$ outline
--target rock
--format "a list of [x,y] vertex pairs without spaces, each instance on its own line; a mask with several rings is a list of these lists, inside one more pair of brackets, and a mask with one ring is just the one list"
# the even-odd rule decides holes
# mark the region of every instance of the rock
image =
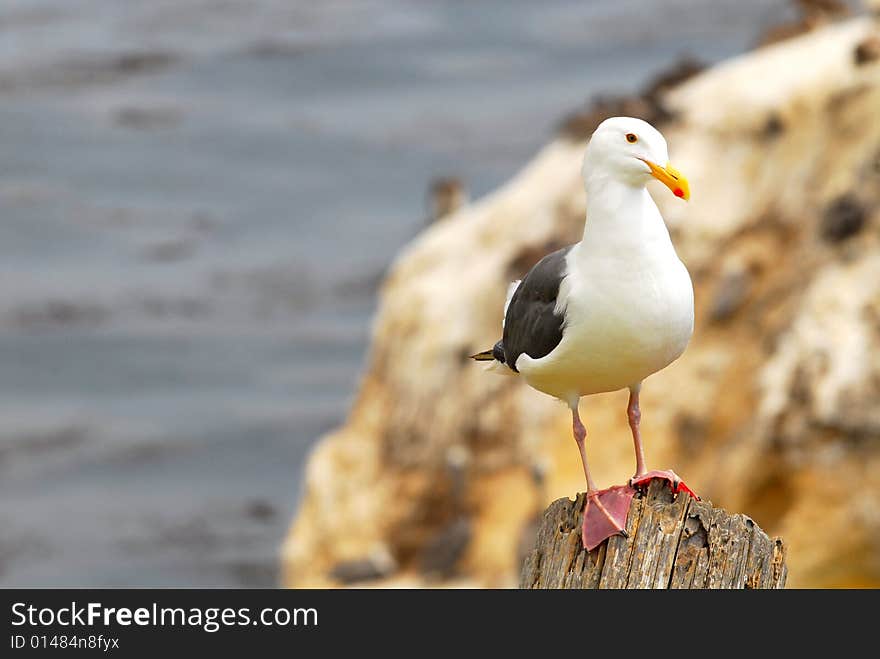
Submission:
[[450,578],[456,574],[458,564],[465,552],[473,534],[469,520],[464,517],[459,517],[427,542],[419,561],[419,572],[427,578]]
[[713,322],[723,322],[730,319],[741,307],[749,291],[751,279],[747,270],[738,269],[720,277],[709,313],[709,319]]
[[772,139],[777,137],[783,133],[785,129],[785,124],[781,117],[777,113],[773,112],[768,117],[761,131],[761,137],[765,139]]
[[601,122],[610,117],[617,116],[632,116],[640,118],[651,123],[657,123],[659,119],[663,118],[660,109],[642,96],[604,96],[594,99],[584,110],[580,110],[570,114],[560,124],[558,130],[561,135],[578,142],[587,139]]
[[664,102],[664,95],[670,89],[697,74],[704,69],[705,65],[691,57],[683,57],[668,69],[657,74],[650,80],[639,94],[632,96],[606,96],[595,99],[583,110],[572,113],[563,120],[559,127],[560,134],[574,140],[586,140],[603,120],[613,116],[634,116],[654,124],[671,119],[671,114]]
[[798,36],[846,16],[850,13],[850,8],[844,0],[795,0],[792,2],[798,13],[797,18],[784,23],[772,26],[766,30],[759,40],[758,46],[765,46]]
[[859,66],[874,62],[880,59],[880,36],[872,35],[867,38],[858,44],[854,51],[854,60],[856,65]]
[[457,177],[440,177],[433,180],[430,185],[428,194],[429,208],[429,221],[432,222],[440,220],[453,214],[468,202],[468,194],[463,182]]
[[394,571],[391,563],[378,561],[372,558],[364,558],[340,562],[330,570],[330,577],[343,585],[350,585],[358,583],[374,581],[388,576]]
[[642,96],[656,104],[663,104],[663,95],[668,91],[681,84],[703,71],[707,67],[704,63],[691,56],[684,56],[667,69],[653,76],[642,91]]
[[795,0],[794,4],[798,6],[802,13],[806,16],[818,16],[830,18],[838,18],[846,16],[850,13],[849,5],[843,0]]
[[[660,126],[669,141],[673,162],[690,177],[694,197],[686,205],[658,186],[652,189],[695,283],[696,329],[690,347],[676,363],[646,381],[642,391],[643,428],[649,465],[677,470],[698,493],[726,509],[746,512],[768,533],[786,538],[789,586],[880,585],[880,316],[880,232],[862,229],[838,248],[820,241],[824,213],[840,196],[857,189],[867,224],[877,222],[880,197],[876,164],[880,146],[880,66],[853,66],[852,50],[875,30],[872,19],[865,17],[834,24],[725,62],[661,93],[668,120]],[[500,335],[502,307],[514,264],[523,266],[550,245],[578,239],[586,205],[579,175],[586,135],[597,115],[548,144],[521,172],[499,190],[429,227],[399,255],[383,284],[366,371],[347,422],[317,444],[307,465],[302,502],[282,551],[285,586],[329,585],[335,565],[367,556],[379,546],[391,556],[397,569],[376,584],[426,584],[419,563],[430,545],[459,514],[469,519],[470,537],[455,564],[456,582],[495,587],[517,585],[523,532],[550,501],[583,490],[583,478],[565,407],[511,377],[494,376],[462,357],[492,345]],[[600,486],[621,482],[632,473],[632,447],[625,416],[625,391],[586,398],[581,407],[588,430],[591,463]],[[453,487],[447,462],[451,446],[467,451],[466,478]],[[727,302],[716,302],[724,279],[737,271],[748,273],[747,297],[728,281]],[[776,116],[783,128],[766,137],[768,117]],[[540,485],[534,477],[535,464],[546,465]]]
[[820,227],[821,236],[827,241],[833,243],[840,242],[857,234],[863,227],[866,221],[866,212],[859,200],[853,194],[845,194],[834,200],[825,210]]

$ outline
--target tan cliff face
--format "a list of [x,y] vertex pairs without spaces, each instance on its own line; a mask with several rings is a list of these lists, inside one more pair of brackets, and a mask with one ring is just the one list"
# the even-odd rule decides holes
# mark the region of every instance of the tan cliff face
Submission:
[[[789,586],[880,585],[880,61],[857,55],[880,29],[867,17],[827,27],[718,65],[667,91],[662,99],[671,116],[661,123],[674,162],[691,180],[693,199],[686,205],[659,186],[653,191],[695,284],[697,320],[692,344],[677,362],[645,382],[642,395],[643,429],[649,467],[674,468],[703,496],[728,509],[751,515],[768,533],[782,535],[789,547]],[[585,142],[564,136],[546,147],[517,177],[490,196],[430,227],[399,256],[382,288],[368,367],[346,425],[319,441],[309,461],[301,506],[282,551],[285,586],[308,586],[359,582],[386,585],[451,584],[513,586],[535,516],[552,500],[584,489],[567,408],[512,377],[495,376],[465,357],[497,341],[506,286],[546,252],[580,238],[585,205],[579,172]],[[623,392],[585,398],[580,406],[588,431],[588,453],[600,486],[623,482],[634,470]]]

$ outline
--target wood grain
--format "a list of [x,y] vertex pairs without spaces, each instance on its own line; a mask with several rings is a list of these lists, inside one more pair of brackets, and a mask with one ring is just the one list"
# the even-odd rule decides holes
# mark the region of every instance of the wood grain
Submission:
[[746,515],[729,513],[705,501],[696,501],[683,494],[673,495],[665,481],[653,480],[645,493],[637,495],[632,501],[627,522],[628,537],[614,536],[591,552],[584,551],[581,542],[581,529],[584,494],[579,494],[576,500],[560,499],[552,503],[545,512],[537,534],[535,547],[523,563],[520,587],[530,589],[680,588],[691,589],[778,589],[784,587],[787,574],[784,543],[778,538],[771,539]]

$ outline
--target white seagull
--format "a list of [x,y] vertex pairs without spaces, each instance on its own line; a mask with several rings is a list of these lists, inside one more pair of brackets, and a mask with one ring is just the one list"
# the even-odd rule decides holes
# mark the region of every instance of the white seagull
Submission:
[[[690,199],[688,180],[669,164],[667,142],[659,131],[643,120],[617,116],[603,121],[592,135],[585,154],[582,173],[587,195],[587,217],[582,241],[545,256],[521,280],[510,285],[505,306],[502,338],[493,348],[471,357],[520,374],[531,387],[562,400],[571,408],[574,437],[578,445],[588,488],[582,535],[584,547],[591,551],[609,536],[625,532],[628,509],[636,487],[654,478],[667,478],[674,489],[694,495],[673,471],[647,471],[640,434],[639,390],[644,379],[666,367],[683,353],[693,332],[694,298],[690,275],[675,251],[662,216],[645,186],[654,177],[663,183],[679,198]],[[598,490],[590,474],[584,443],[586,431],[577,411],[580,397],[627,388],[630,392],[627,414],[635,446],[636,472],[627,485]]]

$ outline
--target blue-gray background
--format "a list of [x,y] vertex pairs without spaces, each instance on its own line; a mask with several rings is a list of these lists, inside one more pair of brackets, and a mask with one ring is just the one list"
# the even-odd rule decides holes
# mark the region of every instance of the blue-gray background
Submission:
[[425,225],[427,182],[437,175],[459,175],[477,198],[514,174],[551,136],[559,118],[598,92],[630,92],[685,53],[710,62],[750,49],[765,26],[788,16],[785,0],[442,1],[122,0],[0,0],[0,585],[273,585],[277,579],[277,552],[298,500],[303,463],[315,438],[341,420],[356,387],[365,352],[377,283],[396,251]]

